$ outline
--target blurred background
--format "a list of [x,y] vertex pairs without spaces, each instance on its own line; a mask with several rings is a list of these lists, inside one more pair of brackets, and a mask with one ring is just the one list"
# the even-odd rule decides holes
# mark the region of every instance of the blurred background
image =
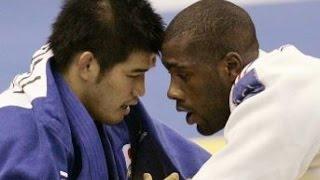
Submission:
[[[33,53],[45,43],[51,31],[51,26],[60,9],[63,0],[0,0],[0,91],[5,90],[9,85],[15,74],[28,71],[28,67]],[[269,51],[286,44],[292,44],[305,53],[313,56],[320,57],[320,47],[318,44],[320,41],[320,0],[233,0],[233,2],[245,8],[251,16],[256,26],[258,38],[262,49]],[[223,146],[223,140],[221,139],[222,131],[211,137],[201,137],[196,131],[196,127],[187,125],[185,121],[185,114],[176,112],[175,107],[175,103],[166,97],[166,92],[169,85],[169,75],[158,59],[156,68],[147,73],[146,86],[146,94],[142,99],[147,109],[153,118],[160,120],[186,137],[195,140],[207,148],[211,151],[215,151]],[[172,18],[181,10],[197,0],[150,0],[151,3],[156,11],[162,15],[166,23],[169,23]]]

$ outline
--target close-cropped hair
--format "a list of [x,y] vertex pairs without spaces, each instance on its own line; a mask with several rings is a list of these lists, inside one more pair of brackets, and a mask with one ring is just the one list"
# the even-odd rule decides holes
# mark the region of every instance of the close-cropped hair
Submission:
[[160,49],[163,40],[164,28],[163,22],[160,16],[152,8],[146,0],[66,0],[62,7],[62,9],[52,27],[52,33],[48,41],[54,54],[53,66],[61,71],[66,70],[71,63],[73,57],[80,52],[89,51],[93,53],[103,71],[111,68],[116,64],[126,60],[130,53],[137,51],[142,51],[154,53],[158,53]]
[[240,7],[230,2],[223,0],[202,0],[185,9],[176,16],[169,25],[166,31],[165,38],[165,42],[178,37],[183,37],[188,39],[188,44],[185,48],[185,51],[191,56],[195,56],[203,60],[221,59],[229,52],[237,52],[247,59],[252,58],[252,54],[257,54],[259,46],[254,25],[248,13]]

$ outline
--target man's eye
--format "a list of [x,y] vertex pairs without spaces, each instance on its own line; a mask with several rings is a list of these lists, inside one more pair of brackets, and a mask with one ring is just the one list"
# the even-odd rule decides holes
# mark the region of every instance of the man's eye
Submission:
[[135,78],[140,76],[140,74],[136,74],[132,75],[126,75],[131,78]]
[[181,73],[176,75],[178,76],[178,77],[184,81],[188,81],[189,80],[189,76],[187,74]]
[[131,78],[136,78],[140,77],[144,75],[144,73],[140,74],[141,73],[137,74],[132,74],[126,75]]

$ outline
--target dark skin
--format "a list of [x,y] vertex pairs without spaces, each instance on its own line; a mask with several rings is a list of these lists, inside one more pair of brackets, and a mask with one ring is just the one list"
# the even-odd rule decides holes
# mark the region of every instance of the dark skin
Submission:
[[182,36],[167,41],[163,44],[162,53],[163,57],[162,62],[169,72],[171,76],[171,82],[167,93],[169,98],[175,100],[177,111],[182,111],[187,112],[186,119],[189,124],[197,124],[197,130],[204,135],[210,135],[224,128],[230,114],[229,105],[229,94],[234,81],[243,68],[245,64],[240,55],[235,52],[229,52],[221,59],[209,59],[209,61],[203,61],[195,55],[191,55],[190,52],[186,52],[188,45],[193,38]]

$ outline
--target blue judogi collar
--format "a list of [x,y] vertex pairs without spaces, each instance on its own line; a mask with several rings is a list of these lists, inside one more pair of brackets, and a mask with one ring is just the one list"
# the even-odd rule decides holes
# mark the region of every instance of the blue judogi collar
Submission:
[[[97,127],[93,120],[85,108],[77,97],[71,91],[67,84],[65,83],[63,78],[58,74],[54,73],[55,80],[61,97],[65,112],[69,121],[72,135],[73,143],[77,149],[75,154],[75,158],[74,162],[81,163],[81,171],[75,169],[71,172],[81,172],[75,176],[80,179],[106,179],[106,177],[109,177],[108,173],[115,173],[113,172],[108,172],[104,150],[99,134]],[[75,163],[74,167],[78,167],[79,165]]]

